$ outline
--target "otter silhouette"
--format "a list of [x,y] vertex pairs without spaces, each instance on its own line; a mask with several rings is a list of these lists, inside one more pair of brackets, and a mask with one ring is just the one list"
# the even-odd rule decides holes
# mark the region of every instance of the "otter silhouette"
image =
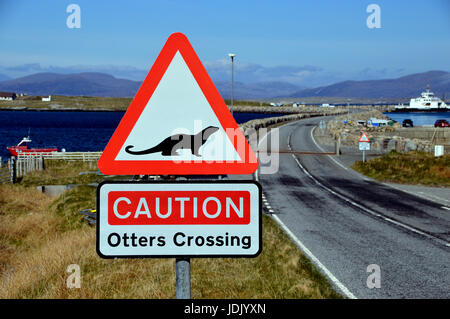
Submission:
[[169,156],[180,155],[176,152],[181,149],[190,149],[193,155],[200,157],[199,151],[200,147],[206,143],[207,139],[219,129],[218,127],[210,126],[201,131],[194,135],[184,134],[177,134],[166,138],[162,142],[155,146],[146,150],[136,151],[130,150],[135,147],[132,145],[130,145],[125,148],[126,152],[133,155],[143,155],[160,152],[164,156]]

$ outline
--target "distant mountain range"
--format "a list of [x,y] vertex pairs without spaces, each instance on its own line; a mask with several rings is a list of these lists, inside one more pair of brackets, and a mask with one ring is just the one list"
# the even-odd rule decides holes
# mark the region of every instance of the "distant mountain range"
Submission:
[[[388,98],[405,98],[418,96],[429,84],[434,93],[439,97],[445,94],[450,97],[450,72],[440,71],[427,72],[409,75],[394,79],[371,80],[365,81],[345,81],[326,86],[315,88],[306,88],[285,82],[269,82],[247,83],[235,82],[234,91],[234,99],[263,99],[317,97]],[[18,93],[26,93],[30,95],[76,95],[108,97],[131,97],[135,95],[142,82],[116,78],[108,74],[88,72],[73,74],[39,73],[15,79],[9,79],[5,76],[0,75],[0,91],[12,91]],[[224,98],[231,98],[231,82],[216,81],[215,85]]]
[[13,91],[17,93],[26,93],[29,95],[71,95],[98,96],[103,97],[107,96],[114,97],[125,97],[134,96],[140,86],[140,82],[123,79],[118,79],[110,75],[102,73],[88,73],[67,74],[47,73],[39,73],[15,79],[0,82],[0,91]]
[[[270,99],[276,97],[286,97],[299,90],[305,89],[305,87],[301,87],[287,82],[264,82],[250,83],[246,84],[241,82],[235,82],[234,87],[234,98],[238,100],[241,99],[252,99],[256,100],[261,99]],[[223,98],[230,99],[231,97],[231,82],[217,81],[216,80],[215,84]]]
[[[0,91],[11,91],[19,93],[23,92],[29,95],[75,95],[109,97],[134,97],[142,82],[123,79],[119,79],[107,74],[86,72],[86,73],[67,74],[49,73],[39,73],[11,80],[0,81]],[[264,99],[271,98],[275,96],[287,96],[298,90],[304,88],[285,82],[265,82],[246,84],[239,82],[235,82],[235,90],[234,95],[235,99]],[[215,85],[224,98],[231,98],[231,82],[217,81]]]
[[371,80],[363,81],[346,81],[327,86],[310,89],[303,89],[291,94],[290,97],[341,97],[364,98],[398,98],[417,97],[429,84],[431,89],[439,98],[443,94],[450,95],[450,72],[438,71],[429,71],[427,72],[409,75],[394,79]]
[[9,76],[2,74],[0,74],[0,81],[10,80],[11,78]]

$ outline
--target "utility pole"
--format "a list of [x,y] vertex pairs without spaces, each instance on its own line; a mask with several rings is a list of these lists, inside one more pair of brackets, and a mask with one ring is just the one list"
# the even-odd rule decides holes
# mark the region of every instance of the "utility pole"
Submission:
[[234,98],[234,58],[236,55],[232,53],[229,53],[228,55],[231,59],[232,71],[231,90],[231,114],[233,114]]

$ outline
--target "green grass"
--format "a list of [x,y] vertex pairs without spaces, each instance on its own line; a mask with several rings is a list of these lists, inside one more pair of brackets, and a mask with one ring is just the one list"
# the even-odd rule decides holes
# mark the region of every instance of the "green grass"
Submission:
[[404,154],[393,151],[381,157],[369,160],[365,163],[359,161],[354,164],[352,168],[367,176],[380,181],[407,184],[418,184],[430,186],[441,186],[450,187],[450,154],[439,157],[434,157],[433,154],[421,152],[411,152]]
[[104,97],[73,96],[66,96],[54,95],[51,102],[42,102],[40,97],[31,96],[21,97],[13,101],[0,101],[0,108],[23,107],[30,109],[50,109],[67,108],[85,110],[96,110],[100,109],[109,110],[116,110],[114,111],[124,110],[128,107],[132,100],[132,98]]
[[57,230],[64,231],[77,229],[83,226],[85,222],[80,218],[81,216],[78,212],[83,209],[92,208],[96,208],[96,188],[91,186],[81,185],[64,193],[52,202],[52,203],[48,208],[62,220]]
[[[234,100],[233,103],[234,106],[270,106],[270,104],[269,102],[261,101],[254,101],[238,100]],[[224,101],[229,107],[231,104],[231,100],[229,99],[224,99]]]
[[[82,184],[86,184],[97,182],[103,180],[102,176],[97,175],[97,167],[96,163],[92,162],[73,161],[69,162],[62,160],[45,160],[45,167],[44,171],[35,171],[27,174],[20,180],[20,184],[26,186],[55,185]],[[82,172],[86,172],[87,174],[78,175]]]
[[[75,109],[91,111],[96,110],[119,111],[125,111],[130,104],[133,98],[129,97],[124,98],[120,97],[100,97],[78,96],[68,96],[54,95],[51,102],[42,102],[41,97],[37,96],[30,96],[20,97],[13,101],[0,101],[0,108],[23,108],[40,110],[38,109]],[[235,100],[233,104],[236,106],[269,106],[269,103],[260,101],[253,101]],[[227,105],[231,104],[231,100],[225,100]]]

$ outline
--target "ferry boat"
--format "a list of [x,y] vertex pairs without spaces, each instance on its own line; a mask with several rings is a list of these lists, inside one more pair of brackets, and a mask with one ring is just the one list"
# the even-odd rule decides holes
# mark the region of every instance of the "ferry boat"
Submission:
[[409,105],[398,105],[395,107],[395,111],[408,112],[443,112],[450,111],[450,105],[448,105],[443,101],[435,96],[433,92],[430,91],[429,86],[427,86],[426,92],[422,92],[420,97],[411,99]]
[[31,143],[32,141],[29,136],[28,137],[24,137],[19,143],[18,145],[14,146],[7,147],[8,151],[10,152],[12,156],[18,156],[18,154],[28,154],[49,153],[56,152],[59,150],[58,149],[54,147],[44,148],[28,148],[28,143]]

